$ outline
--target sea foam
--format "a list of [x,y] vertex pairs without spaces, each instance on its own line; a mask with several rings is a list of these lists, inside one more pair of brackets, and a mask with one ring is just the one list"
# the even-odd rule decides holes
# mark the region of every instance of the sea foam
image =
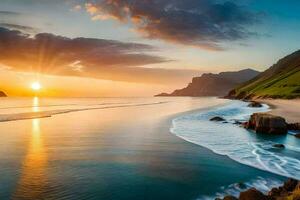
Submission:
[[[299,150],[300,142],[290,135],[286,136],[269,136],[265,136],[256,134],[234,124],[235,121],[244,121],[248,120],[251,114],[255,112],[265,112],[269,110],[269,106],[265,105],[260,108],[253,108],[247,107],[248,103],[239,101],[234,101],[226,105],[205,111],[197,112],[178,117],[172,121],[171,132],[177,136],[187,141],[207,148],[218,154],[227,156],[232,159],[240,163],[280,175],[300,179],[300,161]],[[220,116],[230,123],[216,122],[209,121],[209,119],[216,116]],[[278,137],[279,137],[280,141],[286,146],[285,150],[272,147],[278,141]]]
[[94,110],[107,109],[114,108],[135,107],[144,106],[148,106],[167,103],[169,102],[165,101],[163,102],[142,103],[124,104],[118,105],[98,104],[98,106],[92,106],[81,108],[61,109],[42,111],[36,111],[21,113],[1,114],[0,115],[0,122],[13,121],[30,119],[41,118],[45,118],[50,117],[54,115],[63,114],[67,113],[83,111]]

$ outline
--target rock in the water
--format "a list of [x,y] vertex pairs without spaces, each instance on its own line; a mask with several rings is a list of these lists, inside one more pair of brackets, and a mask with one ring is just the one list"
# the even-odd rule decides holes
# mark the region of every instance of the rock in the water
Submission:
[[238,125],[242,125],[243,123],[243,122],[236,120],[235,120],[233,124]]
[[247,188],[246,184],[245,184],[241,182],[242,183],[238,183],[234,185],[237,187],[238,187],[238,188],[243,190]]
[[289,179],[284,183],[283,188],[288,192],[292,192],[296,187],[298,183],[298,181],[294,179]]
[[295,137],[300,139],[300,133],[296,134],[295,133]]
[[300,130],[300,123],[292,123],[287,125],[289,130]]
[[272,188],[270,192],[269,190],[268,196],[275,198],[281,195],[282,189],[282,187],[278,188]]
[[238,200],[236,197],[232,196],[228,195],[230,196],[226,196],[222,199],[225,200]]
[[217,116],[212,118],[211,117],[210,121],[225,121],[225,119],[221,117]]
[[252,101],[248,106],[249,107],[257,107],[255,108],[259,107],[262,107],[262,104],[261,103]]
[[269,198],[261,192],[255,189],[256,188],[252,188],[250,189],[240,193],[239,200],[268,200]]
[[245,124],[245,126],[246,128],[255,130],[258,133],[277,134],[286,134],[288,129],[287,128],[287,124],[284,118],[265,113],[255,113],[251,115],[249,122]]
[[[254,188],[249,189],[243,192],[241,192],[238,199],[240,200],[300,200],[300,181],[299,181],[292,179],[288,179],[283,185],[277,188],[275,187],[270,190],[267,195],[266,195]],[[237,200],[237,198],[236,198],[232,196],[227,196],[222,200]],[[216,200],[221,200],[223,199],[221,198],[216,198]]]
[[271,146],[274,146],[272,147],[279,148],[284,148],[286,147],[282,144],[275,144]]

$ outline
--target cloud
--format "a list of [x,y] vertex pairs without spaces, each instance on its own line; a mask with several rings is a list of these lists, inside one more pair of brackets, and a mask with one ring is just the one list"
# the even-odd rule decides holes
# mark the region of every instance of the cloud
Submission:
[[80,11],[82,8],[82,6],[77,4],[78,5],[74,5],[71,10],[72,11]]
[[136,43],[127,43],[114,40],[110,40],[87,38],[69,38],[47,33],[39,33],[32,37],[28,34],[15,30],[11,30],[4,28],[0,28],[0,63],[5,65],[11,67],[11,70],[26,72],[37,72],[45,74],[68,76],[90,77],[102,79],[133,82],[156,83],[165,83],[195,74],[195,71],[183,70],[172,70],[164,69],[146,68],[145,65],[152,64],[163,63],[171,61],[162,57],[151,55],[151,53],[159,51],[151,45]]
[[3,11],[0,10],[0,15],[5,16],[14,16],[23,15],[21,13],[12,11],[5,11],[1,10]]
[[0,23],[0,27],[4,27],[10,29],[18,30],[29,33],[37,33],[39,30],[36,28],[28,26],[21,25],[8,23]]
[[242,40],[258,34],[249,30],[249,27],[257,23],[259,14],[252,12],[245,7],[239,5],[231,1],[203,0],[113,0],[95,0],[86,3],[86,10],[91,14],[93,19],[116,19],[123,23],[129,23],[133,25],[135,30],[147,38],[154,39],[159,39],[170,42],[213,50],[223,50],[222,42]]

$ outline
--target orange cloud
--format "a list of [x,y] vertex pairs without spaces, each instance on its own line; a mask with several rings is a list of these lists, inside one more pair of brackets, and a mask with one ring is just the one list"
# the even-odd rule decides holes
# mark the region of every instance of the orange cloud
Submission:
[[165,41],[183,45],[193,46],[209,50],[225,50],[222,46],[223,42],[243,40],[259,34],[252,32],[247,28],[258,22],[258,14],[253,12],[248,9],[233,2],[220,2],[216,0],[207,1],[191,0],[187,1],[177,0],[159,0],[147,1],[143,0],[139,1],[123,0],[97,0],[87,4],[86,9],[91,14],[93,19],[104,19],[113,18],[124,23],[131,22],[134,26],[135,30],[144,37],[151,39],[160,39]]
[[151,55],[151,52],[158,51],[153,46],[137,43],[125,43],[120,41],[99,39],[87,38],[76,38],[72,39],[47,33],[38,34],[32,37],[19,31],[11,30],[4,28],[0,28],[0,52],[0,63],[10,67],[10,70],[25,72],[31,72],[54,75],[67,76],[87,77],[101,79],[119,81],[147,83],[166,83],[175,82],[181,80],[185,77],[190,77],[196,74],[198,71],[188,70],[177,70],[158,68],[148,68],[144,65],[170,62],[170,60],[162,57]]

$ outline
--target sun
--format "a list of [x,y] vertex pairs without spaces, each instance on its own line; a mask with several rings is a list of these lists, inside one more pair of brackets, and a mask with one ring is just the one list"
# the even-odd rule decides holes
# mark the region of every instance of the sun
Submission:
[[42,87],[40,83],[38,82],[33,82],[31,85],[31,89],[35,91],[39,91]]

